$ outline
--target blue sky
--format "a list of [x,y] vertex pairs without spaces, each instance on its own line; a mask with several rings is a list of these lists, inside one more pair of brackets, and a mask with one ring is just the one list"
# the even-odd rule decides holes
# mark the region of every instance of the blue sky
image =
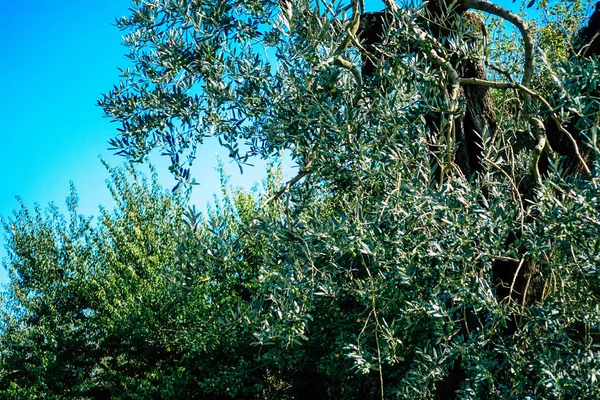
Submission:
[[[0,101],[0,134],[2,155],[0,159],[0,216],[5,218],[20,206],[14,196],[20,196],[28,208],[37,203],[44,206],[51,201],[62,207],[69,192],[69,182],[74,181],[80,200],[80,211],[87,215],[97,215],[99,205],[113,205],[105,183],[107,174],[99,159],[100,155],[112,165],[119,165],[124,159],[111,155],[106,142],[115,135],[117,126],[105,118],[95,102],[119,80],[118,68],[126,65],[125,48],[122,44],[122,33],[113,25],[116,17],[128,15],[129,0],[66,0],[55,2],[35,0],[25,2],[11,1],[4,2],[0,20],[0,41],[2,48],[0,63],[0,75],[3,79]],[[214,169],[217,164],[216,152],[227,162],[227,154],[217,146],[209,145],[199,149],[195,175],[202,185],[195,190],[194,202],[203,207],[219,189],[218,175]],[[247,169],[240,177],[236,165],[226,164],[227,171],[234,175],[233,184],[250,187],[264,175],[264,168]],[[173,183],[166,169],[166,160],[158,160],[159,174],[166,187],[172,187]],[[6,256],[4,236],[0,240],[0,258]],[[0,284],[7,281],[5,270],[0,268]]]
[[[15,196],[20,196],[28,207],[38,203],[44,206],[51,201],[62,207],[69,192],[69,182],[74,181],[80,198],[80,213],[96,216],[99,204],[110,206],[112,202],[105,186],[107,174],[99,160],[100,155],[112,165],[119,165],[124,160],[111,155],[106,142],[116,134],[116,125],[111,125],[95,102],[119,80],[118,67],[126,66],[125,49],[121,44],[122,33],[113,25],[115,18],[128,14],[129,0],[64,0],[55,2],[38,0],[24,1],[5,1],[0,16],[0,40],[2,51],[0,59],[0,75],[3,79],[0,100],[0,151],[0,216],[6,218],[19,206]],[[215,154],[219,152],[224,161],[228,155],[214,143],[200,148],[193,174],[202,185],[195,189],[193,201],[202,208],[219,189],[218,175],[214,169],[217,163]],[[227,171],[233,175],[232,183],[249,188],[265,174],[262,166],[247,170],[240,176],[235,165],[226,164]],[[159,174],[166,187],[172,185],[165,161],[158,163]],[[380,0],[366,0],[367,10],[377,10],[384,7]],[[0,259],[6,256],[3,235],[0,239]],[[0,267],[0,284],[8,280],[4,269]],[[511,1],[501,1],[506,5],[512,5]]]

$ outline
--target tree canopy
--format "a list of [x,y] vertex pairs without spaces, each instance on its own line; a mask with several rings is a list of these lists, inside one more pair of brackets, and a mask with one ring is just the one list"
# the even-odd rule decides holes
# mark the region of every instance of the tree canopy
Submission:
[[[566,4],[541,0],[533,4],[540,16],[530,22],[486,0],[432,1],[423,4],[387,2],[385,10],[365,13],[363,1],[133,0],[130,15],[118,20],[133,66],[122,71],[122,80],[98,102],[108,116],[121,125],[110,146],[131,161],[142,161],[155,149],[171,159],[171,170],[181,184],[171,192],[144,178],[130,165],[123,170],[109,168],[116,209],[103,211],[96,224],[77,213],[75,193],[68,198],[69,216],[63,217],[55,207],[18,210],[4,226],[8,239],[10,284],[3,296],[0,337],[0,393],[10,398],[73,398],[408,399],[600,398],[600,219],[598,159],[600,5],[581,0]],[[186,193],[197,146],[215,136],[241,168],[258,156],[273,162],[261,191],[250,193],[229,187],[223,171],[223,195],[204,214],[189,206]],[[285,183],[276,160],[284,152],[298,165],[297,175]]]

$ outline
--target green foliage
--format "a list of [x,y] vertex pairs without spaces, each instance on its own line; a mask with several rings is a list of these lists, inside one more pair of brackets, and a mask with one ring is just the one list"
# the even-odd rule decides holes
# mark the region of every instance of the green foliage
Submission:
[[107,390],[137,385],[137,373],[151,374],[156,365],[146,362],[146,353],[165,351],[160,344],[166,335],[156,329],[167,322],[168,315],[162,307],[171,307],[163,269],[175,261],[173,227],[178,226],[181,200],[160,192],[158,185],[149,184],[130,170],[134,181],[129,182],[126,173],[112,169],[112,190],[117,206],[113,213],[103,210],[97,227],[93,226],[92,220],[77,214],[77,199],[74,190],[67,201],[69,216],[65,219],[54,205],[43,211],[38,205],[33,211],[23,207],[3,226],[8,234],[11,284],[3,307],[5,323],[1,338],[2,358],[2,390],[8,398],[46,398],[51,394],[79,397],[100,395]]
[[[286,18],[271,1],[133,1],[132,16],[120,20],[134,66],[99,104],[124,126],[111,144],[130,159],[140,160],[157,146],[172,160],[172,171],[184,183],[196,148],[206,136],[216,136],[241,165],[254,155],[273,159],[284,149],[302,169],[298,180],[283,186],[282,172],[274,161],[261,191],[250,193],[230,188],[222,169],[222,196],[204,214],[191,207],[181,189],[167,193],[130,167],[125,171],[110,169],[115,211],[102,210],[98,223],[77,214],[75,193],[68,198],[69,216],[61,216],[56,207],[18,210],[4,226],[9,240],[11,283],[3,297],[0,342],[0,394],[9,398],[333,398],[433,398],[443,395],[448,377],[457,378],[456,399],[541,399],[599,398],[600,394],[600,210],[597,172],[587,177],[565,173],[560,160],[552,161],[542,183],[531,183],[530,166],[534,148],[523,138],[533,136],[522,111],[523,97],[501,89],[494,93],[499,127],[496,135],[482,134],[484,172],[472,178],[451,172],[442,183],[434,179],[431,158],[450,143],[429,136],[426,115],[455,112],[446,93],[448,74],[416,49],[404,54],[396,49],[435,48],[441,53],[468,49],[474,33],[459,26],[445,48],[414,33],[421,9],[406,7],[380,47],[387,58],[361,88],[351,72],[331,61],[334,55],[359,64],[361,55],[354,47],[335,53],[346,35],[340,28],[347,4],[298,2]],[[577,115],[593,172],[598,170],[596,77],[599,69],[596,59],[569,59],[569,41],[577,29],[583,2],[571,8],[556,6],[534,26],[540,53],[546,54],[533,89],[547,97],[561,118]],[[513,39],[493,34],[487,61],[519,78],[523,61]],[[491,270],[498,261],[525,263],[533,266],[523,286],[500,287]],[[548,112],[534,100],[532,113],[545,120]],[[563,21],[566,43],[551,27]],[[527,199],[520,188],[534,186]],[[509,289],[510,295],[503,298],[497,292]]]

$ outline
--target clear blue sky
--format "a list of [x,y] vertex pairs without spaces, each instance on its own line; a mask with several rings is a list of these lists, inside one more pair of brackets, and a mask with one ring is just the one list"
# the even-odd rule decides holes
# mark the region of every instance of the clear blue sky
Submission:
[[[2,52],[0,59],[0,75],[3,81],[0,91],[0,151],[0,217],[7,217],[19,206],[14,196],[20,196],[28,207],[38,203],[44,206],[51,201],[62,207],[69,192],[69,181],[74,182],[80,197],[80,211],[87,215],[96,215],[100,204],[112,206],[110,196],[105,187],[106,172],[98,159],[100,155],[115,166],[123,160],[110,154],[107,141],[116,134],[116,126],[110,124],[95,102],[119,80],[118,68],[128,64],[124,56],[126,49],[121,44],[122,33],[113,25],[115,18],[128,14],[129,0],[64,0],[60,1],[32,0],[27,1],[4,1],[0,18],[0,40]],[[214,170],[217,151],[225,161],[228,155],[214,144],[201,147],[194,173],[201,186],[194,191],[194,202],[202,208],[218,189],[218,176]],[[226,169],[234,176],[231,183],[249,188],[265,174],[262,166],[246,170],[243,177],[236,173],[237,166],[229,164]],[[166,170],[166,161],[159,164],[160,175],[167,187],[173,184]],[[383,9],[383,3],[379,0],[366,0],[367,10]],[[6,256],[3,234],[0,240],[0,259]],[[0,267],[0,284],[7,280],[4,269]],[[506,5],[512,5],[511,1],[501,1]]]

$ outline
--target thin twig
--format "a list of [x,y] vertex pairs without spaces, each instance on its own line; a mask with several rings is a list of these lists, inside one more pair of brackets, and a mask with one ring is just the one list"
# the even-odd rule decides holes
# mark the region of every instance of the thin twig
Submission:
[[291,179],[281,188],[276,192],[268,199],[267,199],[263,205],[263,207],[280,197],[284,193],[288,191],[294,185],[304,177],[310,174],[310,168],[315,158],[315,152],[313,149],[313,154],[311,158],[307,164],[302,168],[296,176]]
[[596,33],[587,44],[580,49],[577,54],[577,57],[585,57],[590,47],[600,35],[600,31]]
[[520,313],[523,314],[526,303],[527,296],[529,287],[533,274],[531,270],[530,270],[528,274],[528,278],[523,293],[523,297],[521,303],[521,309]]
[[502,256],[497,256],[493,257],[494,261],[496,260],[512,262],[519,262],[519,259],[513,258],[514,257]]
[[523,256],[520,261],[517,269],[514,275],[513,280],[510,287],[508,298],[510,300],[512,295],[515,284],[520,271],[523,265],[525,260],[525,256]]
[[494,162],[484,158],[484,161],[496,168],[497,170],[507,178],[511,185],[516,196],[516,200],[520,207],[520,222],[521,232],[523,232],[524,226],[525,208],[524,210],[523,201],[521,195],[517,186],[513,180],[510,175]]
[[[373,293],[371,297],[372,303],[372,312],[374,316],[375,322],[375,332],[377,349],[379,368],[380,387],[381,395],[381,399],[384,400],[384,384],[382,367],[381,354],[379,342],[379,335],[378,333],[381,328],[376,309],[375,299],[375,295]],[[362,262],[370,278],[371,282],[373,282],[373,277],[370,270],[366,264],[364,259],[362,255],[361,256]]]
[[514,80],[509,72],[491,63],[487,62],[485,64],[495,71],[502,75],[506,77],[509,82],[514,82]]
[[[383,377],[381,353],[379,341],[379,330],[376,326],[375,334],[376,338],[377,351],[379,367],[380,389],[381,395],[381,399],[383,400],[385,399],[384,394],[384,381]],[[372,301],[373,305],[373,312],[375,313],[375,317],[377,325],[379,325],[378,319],[375,307],[375,302],[373,297]]]

